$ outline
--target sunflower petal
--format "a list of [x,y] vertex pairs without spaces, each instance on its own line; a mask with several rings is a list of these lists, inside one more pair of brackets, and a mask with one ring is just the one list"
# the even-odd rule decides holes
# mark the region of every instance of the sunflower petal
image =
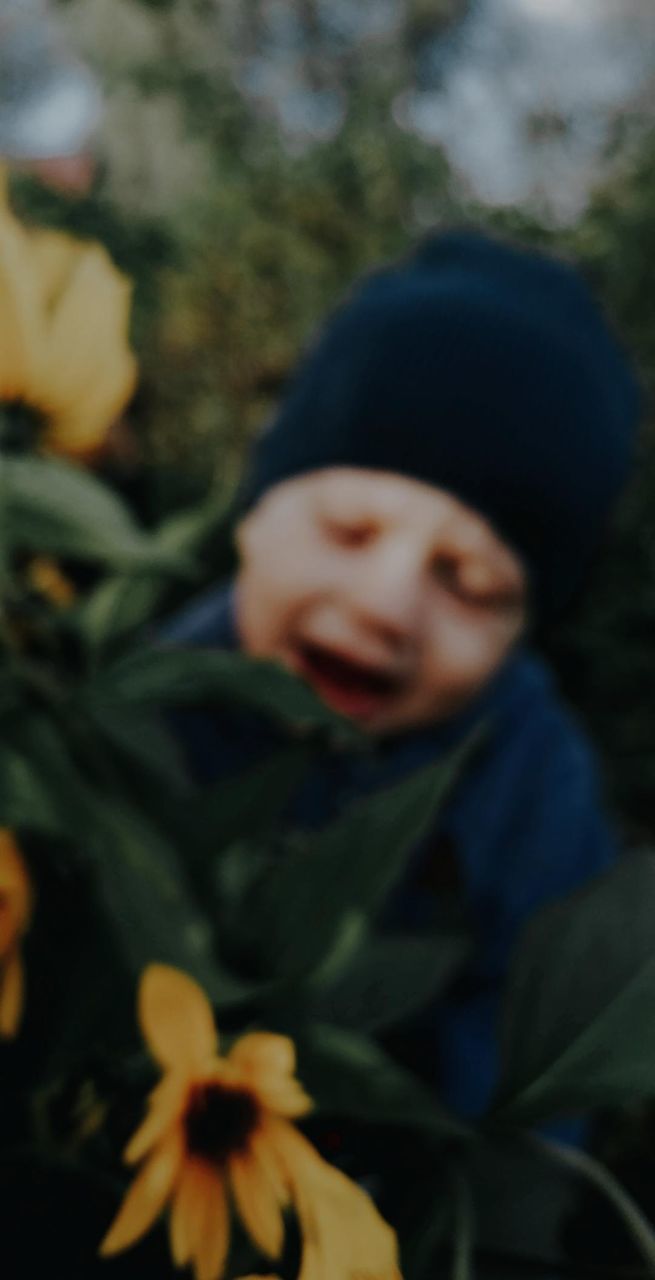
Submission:
[[218,1051],[218,1040],[212,1009],[206,996],[198,984],[184,973],[168,965],[152,964],[145,969],[140,982],[138,1004],[139,1023],[152,1055],[162,1066],[187,1072],[207,1065],[207,1061]]
[[253,1080],[284,1079],[293,1075],[296,1065],[296,1056],[294,1043],[289,1037],[266,1032],[251,1032],[240,1037],[232,1047],[228,1055],[230,1061]]
[[0,211],[0,401],[29,398],[28,394],[43,347],[43,328],[38,287],[27,234],[5,206]]
[[313,1101],[306,1093],[298,1081],[289,1080],[277,1085],[274,1081],[271,1085],[263,1084],[255,1086],[259,1102],[265,1110],[283,1117],[294,1119],[305,1115],[313,1109]]
[[194,1245],[194,1255],[196,1280],[220,1280],[223,1274],[229,1246],[229,1213],[223,1177],[210,1165],[199,1160],[196,1164],[196,1194],[200,1210],[197,1222]]
[[191,1163],[185,1162],[175,1193],[169,1223],[169,1232],[172,1256],[176,1266],[185,1266],[192,1258],[194,1243],[192,1233],[195,1186],[194,1169]]
[[303,1237],[302,1265],[298,1280],[351,1280],[354,1275],[366,1276],[366,1280],[400,1280],[396,1235],[383,1219],[366,1193],[341,1172],[323,1160],[304,1136],[286,1121],[270,1121],[270,1131],[280,1158],[285,1166]]
[[0,891],[7,902],[16,925],[17,935],[23,932],[32,910],[32,892],[28,871],[17,844],[10,831],[0,828]]
[[135,359],[129,351],[115,351],[85,394],[81,394],[71,406],[51,406],[46,427],[43,434],[43,445],[46,450],[74,457],[88,456],[102,447],[108,430],[119,416],[132,396],[137,380],[137,365]]
[[3,964],[0,974],[0,1037],[8,1039],[14,1037],[20,1023],[24,1001],[24,979],[22,962],[19,951],[16,949]]
[[61,294],[79,256],[86,246],[75,238],[61,231],[39,228],[29,232],[30,246],[43,305],[46,310],[52,306]]
[[92,387],[114,352],[126,350],[132,287],[128,279],[119,272],[100,244],[79,245],[66,285],[50,315],[42,356],[35,383],[36,403],[50,405],[54,409],[69,408]]
[[188,1079],[169,1072],[150,1095],[146,1117],[133,1135],[124,1151],[123,1156],[126,1163],[131,1164],[139,1162],[145,1155],[181,1117],[188,1088]]
[[277,1200],[282,1207],[286,1207],[290,1199],[290,1193],[285,1168],[277,1153],[274,1140],[268,1134],[267,1120],[265,1119],[254,1132],[250,1139],[250,1149],[253,1156],[264,1168],[266,1175],[272,1186]]
[[274,1185],[268,1177],[264,1165],[250,1154],[232,1156],[229,1161],[229,1170],[231,1185],[240,1217],[253,1241],[263,1253],[272,1258],[278,1258],[282,1250],[284,1235],[284,1226],[282,1214]]
[[178,1132],[174,1132],[154,1151],[129,1189],[115,1219],[100,1246],[100,1255],[107,1256],[117,1253],[130,1246],[148,1231],[163,1209],[178,1176],[183,1153],[181,1138]]
[[311,1100],[294,1077],[296,1061],[293,1041],[286,1037],[269,1033],[253,1032],[241,1037],[233,1046],[227,1059],[254,1089],[263,1108],[294,1119],[307,1113],[313,1105]]

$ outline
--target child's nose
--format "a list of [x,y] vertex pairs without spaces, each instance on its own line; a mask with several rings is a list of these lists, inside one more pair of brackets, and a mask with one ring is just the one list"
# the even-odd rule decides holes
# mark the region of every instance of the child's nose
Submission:
[[364,565],[352,592],[352,608],[361,625],[395,647],[414,640],[419,625],[421,592],[420,574],[412,556],[399,553],[387,553],[372,558]]

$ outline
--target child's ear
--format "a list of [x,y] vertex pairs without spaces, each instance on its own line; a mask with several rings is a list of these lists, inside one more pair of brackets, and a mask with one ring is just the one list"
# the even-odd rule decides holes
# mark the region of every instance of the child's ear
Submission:
[[248,537],[249,516],[247,515],[239,520],[234,527],[233,532],[233,543],[240,557],[242,556],[246,546]]

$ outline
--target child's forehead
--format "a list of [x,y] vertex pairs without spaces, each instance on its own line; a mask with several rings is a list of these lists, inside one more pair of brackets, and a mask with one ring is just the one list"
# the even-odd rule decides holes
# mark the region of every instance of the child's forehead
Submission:
[[325,469],[310,473],[306,478],[306,491],[310,501],[317,506],[343,507],[355,512],[394,516],[411,516],[439,522],[458,523],[468,526],[479,534],[491,529],[484,517],[448,491],[426,482],[394,472],[344,466]]

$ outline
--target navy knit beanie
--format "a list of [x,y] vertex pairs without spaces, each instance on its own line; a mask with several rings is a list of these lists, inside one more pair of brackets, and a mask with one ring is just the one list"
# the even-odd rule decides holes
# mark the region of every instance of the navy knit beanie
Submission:
[[254,449],[243,495],[248,507],[276,483],[319,468],[342,465],[391,471],[442,487],[485,516],[528,565],[535,613],[542,619],[557,614],[573,595],[600,539],[614,501],[629,470],[640,409],[641,396],[629,364],[580,277],[566,264],[469,231],[432,237],[412,257],[363,281],[329,320],[305,358],[277,415]]

